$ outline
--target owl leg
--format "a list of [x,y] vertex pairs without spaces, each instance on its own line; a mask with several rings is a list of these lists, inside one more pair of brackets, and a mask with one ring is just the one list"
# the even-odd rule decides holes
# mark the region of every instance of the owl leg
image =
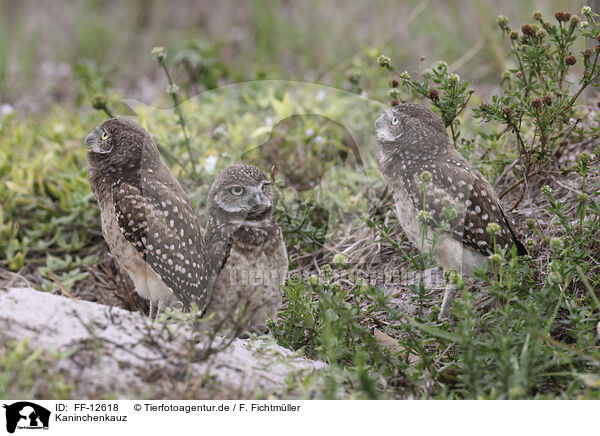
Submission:
[[152,319],[154,319],[156,316],[155,311],[156,313],[156,307],[152,299],[150,299],[149,317]]
[[451,301],[455,294],[457,288],[455,284],[447,281],[445,288],[442,302],[439,315],[438,316],[438,320],[442,320],[446,319],[448,315],[448,311]]

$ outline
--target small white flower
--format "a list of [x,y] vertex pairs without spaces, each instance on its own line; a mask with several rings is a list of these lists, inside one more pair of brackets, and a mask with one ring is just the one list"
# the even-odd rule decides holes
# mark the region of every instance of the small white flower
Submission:
[[582,21],[580,24],[580,27],[583,28],[587,28],[589,25],[590,24],[586,21]]
[[326,96],[326,92],[322,89],[318,91],[316,95],[316,100],[319,101],[319,102],[324,100]]
[[0,105],[0,117],[3,117],[10,114],[14,112],[14,108],[9,104],[5,104],[7,103]]
[[314,130],[311,128],[309,128],[305,130],[305,135],[310,137],[310,136],[314,135]]
[[204,159],[203,167],[205,171],[209,174],[213,173],[216,167],[216,164],[218,160],[218,156],[212,155],[208,156]]
[[314,139],[314,142],[318,144],[320,144],[324,142],[325,142],[325,140],[321,135],[317,135]]
[[589,15],[591,12],[591,8],[588,6],[584,6],[583,8],[582,6],[581,13],[584,15]]
[[460,78],[460,77],[458,74],[454,73],[455,74],[450,74],[448,77],[448,82],[451,83],[455,83],[459,82]]
[[272,127],[273,125],[273,118],[269,116],[268,115],[265,119],[265,123],[267,127]]
[[175,84],[169,84],[166,89],[166,92],[169,94],[175,94],[179,92],[179,86]]

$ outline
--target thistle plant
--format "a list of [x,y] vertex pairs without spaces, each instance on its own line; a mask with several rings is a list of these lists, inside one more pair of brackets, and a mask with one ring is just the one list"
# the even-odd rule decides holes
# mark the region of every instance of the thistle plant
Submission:
[[[526,23],[518,28],[510,28],[507,17],[501,16],[496,20],[504,38],[508,39],[511,46],[509,54],[516,66],[504,73],[502,80],[503,92],[474,109],[475,117],[485,122],[493,122],[505,127],[502,134],[512,134],[518,151],[520,172],[519,180],[503,193],[501,197],[519,185],[523,185],[517,205],[523,197],[528,178],[551,169],[549,164],[567,143],[569,137],[577,125],[575,105],[584,90],[600,76],[598,57],[600,53],[600,44],[588,48],[588,38],[595,38],[600,42],[600,25],[590,7],[585,7],[581,10],[584,19],[564,11],[556,12],[552,20],[545,20],[541,12],[533,12],[533,23]],[[577,54],[574,48],[578,36],[585,39],[585,49]],[[572,67],[580,62],[583,66],[583,71],[577,74]],[[574,75],[578,77],[576,82],[568,79]]]
[[458,117],[465,109],[474,91],[465,80],[461,80],[459,74],[448,72],[448,64],[443,61],[438,62],[431,70],[424,72],[420,80],[415,79],[406,71],[400,73],[389,57],[382,55],[378,57],[379,66],[386,68],[399,79],[391,81],[388,93],[392,99],[392,104],[397,104],[400,96],[399,85],[416,97],[420,96],[428,99],[438,111],[446,127],[450,129],[452,140],[456,144],[460,136],[460,121]]

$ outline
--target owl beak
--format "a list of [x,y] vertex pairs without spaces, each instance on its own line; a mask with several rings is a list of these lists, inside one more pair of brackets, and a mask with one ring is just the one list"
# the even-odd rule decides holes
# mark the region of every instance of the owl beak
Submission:
[[374,124],[374,126],[376,133],[377,140],[384,142],[391,141],[395,140],[393,136],[389,130],[389,123],[388,118],[386,113],[384,113],[378,117]]
[[262,205],[261,204],[260,194],[257,193],[248,200],[248,203],[252,209],[252,210],[259,209],[257,208]]
[[252,197],[248,200],[248,204],[252,213],[260,213],[271,207],[271,203],[268,197],[264,196],[258,193]]
[[93,143],[97,137],[96,131],[95,130],[88,134],[86,138],[85,137],[85,142],[88,147],[89,147],[91,143]]

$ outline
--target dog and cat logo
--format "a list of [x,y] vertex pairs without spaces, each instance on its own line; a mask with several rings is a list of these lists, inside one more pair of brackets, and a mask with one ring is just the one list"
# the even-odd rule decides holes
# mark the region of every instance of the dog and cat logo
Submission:
[[34,403],[25,401],[21,401],[8,405],[4,405],[6,416],[6,429],[10,434],[14,433],[16,429],[42,429],[47,430],[49,425],[50,416],[51,412],[45,408]]

